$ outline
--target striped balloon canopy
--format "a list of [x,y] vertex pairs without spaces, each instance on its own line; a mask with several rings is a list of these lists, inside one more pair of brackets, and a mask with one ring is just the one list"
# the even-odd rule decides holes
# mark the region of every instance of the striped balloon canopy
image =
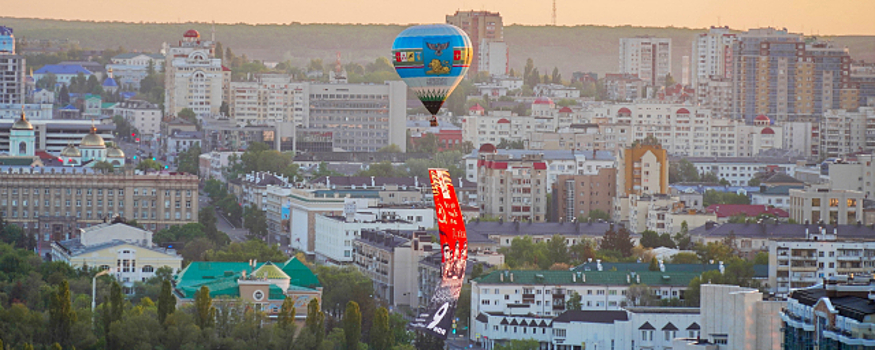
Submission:
[[410,27],[401,32],[396,38],[392,47],[392,61],[396,71],[432,115],[431,126],[437,126],[436,115],[447,98],[465,76],[472,59],[472,44],[466,33],[457,27],[445,24],[434,24]]

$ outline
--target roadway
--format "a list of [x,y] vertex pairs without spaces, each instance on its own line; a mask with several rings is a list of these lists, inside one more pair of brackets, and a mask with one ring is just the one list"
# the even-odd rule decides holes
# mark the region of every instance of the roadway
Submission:
[[207,195],[201,195],[199,198],[199,207],[203,210],[214,210],[214,213],[217,219],[216,225],[218,230],[227,234],[232,242],[243,242],[247,240],[248,231],[244,228],[238,228],[231,224],[221,213],[214,209],[211,209],[210,201]]

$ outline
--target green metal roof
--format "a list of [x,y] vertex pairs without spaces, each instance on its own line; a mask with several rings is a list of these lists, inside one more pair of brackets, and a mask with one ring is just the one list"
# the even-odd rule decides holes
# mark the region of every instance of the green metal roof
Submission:
[[[177,292],[185,298],[193,298],[196,292],[203,286],[207,286],[210,290],[210,297],[229,297],[234,298],[239,297],[239,288],[237,280],[242,278],[244,270],[248,276],[251,272],[248,262],[192,262],[174,278]],[[289,278],[290,282],[289,290],[312,290],[321,286],[315,274],[305,265],[294,257],[282,264],[264,263],[256,265],[255,276],[272,279],[282,279]],[[275,285],[271,285],[269,299],[284,299],[284,291]]]
[[260,278],[275,279],[285,279],[290,277],[279,268],[271,262],[267,262],[257,269],[252,275]]
[[701,273],[691,272],[672,272],[644,271],[632,273],[624,271],[565,271],[543,270],[506,270],[502,271],[496,271],[484,276],[475,279],[476,283],[494,284],[541,285],[629,285],[638,283],[636,276],[640,276],[640,283],[651,286],[688,286],[694,277],[698,277]]

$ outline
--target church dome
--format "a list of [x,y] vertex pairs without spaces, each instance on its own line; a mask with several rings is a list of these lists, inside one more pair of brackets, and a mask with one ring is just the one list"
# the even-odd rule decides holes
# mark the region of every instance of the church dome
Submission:
[[63,149],[61,153],[61,157],[81,157],[81,153],[76,147],[71,144],[70,144]]
[[90,133],[84,137],[80,143],[80,147],[105,147],[105,143],[102,137],[96,134],[96,127],[92,126]]
[[21,118],[16,121],[12,126],[12,130],[33,130],[34,128],[32,124],[28,121],[27,120],[25,115],[22,111]]
[[124,152],[119,148],[114,146],[114,147],[109,148],[107,151],[107,157],[110,158],[124,158],[125,156]]

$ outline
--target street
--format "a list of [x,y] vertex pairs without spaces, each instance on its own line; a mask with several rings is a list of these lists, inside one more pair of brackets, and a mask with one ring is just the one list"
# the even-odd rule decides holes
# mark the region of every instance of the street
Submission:
[[[230,224],[224,216],[214,209],[213,209],[217,219],[217,230],[224,232],[228,235],[232,242],[242,242],[247,240],[248,231],[243,228],[237,228]],[[199,198],[199,207],[203,210],[209,210],[210,204],[209,198],[205,195],[201,195]]]

